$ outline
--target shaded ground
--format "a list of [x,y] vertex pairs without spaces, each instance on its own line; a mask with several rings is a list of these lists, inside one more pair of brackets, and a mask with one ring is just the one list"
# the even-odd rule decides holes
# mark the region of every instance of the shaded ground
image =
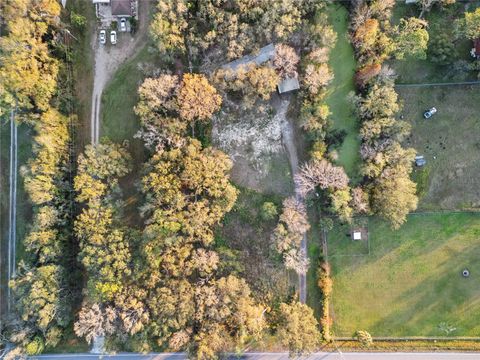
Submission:
[[[217,251],[224,257],[222,249],[232,252],[238,256],[235,262],[237,270],[240,271],[251,287],[253,294],[260,300],[270,304],[275,300],[285,299],[293,290],[290,286],[289,275],[284,266],[280,255],[274,250],[271,235],[278,221],[278,217],[267,221],[261,218],[260,210],[264,202],[273,202],[280,212],[282,197],[274,195],[266,195],[256,191],[244,188],[239,188],[240,192],[238,199],[232,211],[225,216],[221,227],[217,227],[216,236]],[[295,284],[299,281],[294,277]]]
[[328,96],[326,101],[332,113],[333,127],[336,130],[345,130],[346,136],[340,148],[338,149],[339,157],[337,162],[344,167],[350,178],[354,181],[358,178],[358,166],[360,162],[359,151],[360,145],[360,141],[358,133],[359,126],[358,121],[354,114],[354,107],[348,99],[349,92],[355,91],[354,80],[354,75],[356,67],[356,63],[353,50],[348,38],[348,11],[343,5],[338,3],[331,5],[327,8],[329,19],[337,35],[337,42],[335,47],[331,50],[329,65],[334,74],[334,78],[332,82],[328,87]]
[[[333,252],[337,256],[329,256],[332,266],[334,287],[333,298],[334,320],[334,331],[337,336],[351,336],[356,330],[363,329],[368,331],[374,336],[478,336],[480,327],[480,275],[477,270],[480,253],[480,214],[457,213],[453,214],[410,215],[406,224],[399,231],[392,231],[386,223],[376,219],[369,219],[369,236],[371,255],[355,256],[345,256],[360,253],[359,249],[352,249],[352,241],[347,241],[343,230],[337,227],[330,231],[328,237],[329,253]],[[469,278],[462,277],[461,273],[466,267],[472,272]]]
[[[412,125],[412,134],[405,145],[414,147],[420,155],[424,155],[427,162],[425,169],[415,169],[414,178],[418,184],[418,190],[420,197],[420,209],[451,209],[474,208],[480,207],[480,159],[478,155],[480,148],[480,141],[478,137],[480,126],[477,114],[480,109],[480,95],[479,88],[474,86],[449,86],[445,87],[409,88],[396,88],[404,105],[403,115]],[[431,119],[425,120],[422,116],[424,110],[433,106],[439,111]]]
[[[453,81],[476,80],[476,72],[472,72],[465,69],[465,64],[473,62],[469,52],[473,45],[471,41],[466,39],[454,40],[454,51],[450,54],[451,58],[451,64],[445,65],[439,65],[431,61],[431,56],[424,60],[410,59],[399,61],[391,61],[390,63],[396,71],[398,76],[397,83],[411,83],[430,82]],[[431,41],[438,34],[443,33],[447,34],[450,38],[454,39],[455,24],[455,20],[463,17],[465,10],[472,11],[480,5],[480,1],[469,1],[468,3],[464,2],[458,2],[451,6],[445,7],[443,10],[434,6],[432,10],[425,14],[425,19],[430,23],[428,29],[430,37],[429,47],[432,43]],[[408,5],[403,1],[398,1],[394,9],[394,22],[398,25],[400,18],[405,17],[418,16],[420,11],[418,6]]]

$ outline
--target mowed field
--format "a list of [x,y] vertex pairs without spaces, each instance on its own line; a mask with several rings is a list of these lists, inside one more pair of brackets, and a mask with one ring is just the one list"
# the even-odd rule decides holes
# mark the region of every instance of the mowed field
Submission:
[[[386,223],[377,219],[369,219],[370,256],[366,254],[366,246],[356,245],[356,250],[349,245],[353,242],[345,236],[345,228],[335,227],[328,236],[329,259],[332,265],[334,286],[332,312],[335,336],[351,336],[357,330],[367,330],[374,336],[478,336],[480,329],[480,214],[464,213],[450,213],[452,214],[410,215],[407,222],[400,230],[392,231]],[[464,278],[461,273],[466,267],[471,273],[470,278]]]
[[[480,123],[478,115],[480,108],[480,86],[445,86],[443,87],[398,87],[397,90],[404,106],[401,113],[412,126],[412,135],[404,144],[416,149],[418,154],[424,155],[427,162],[425,169],[415,169],[414,177],[417,181],[420,198],[419,209],[467,209],[480,207],[480,139],[478,135],[480,131]],[[439,111],[431,119],[425,120],[422,115],[424,110],[433,106]]]

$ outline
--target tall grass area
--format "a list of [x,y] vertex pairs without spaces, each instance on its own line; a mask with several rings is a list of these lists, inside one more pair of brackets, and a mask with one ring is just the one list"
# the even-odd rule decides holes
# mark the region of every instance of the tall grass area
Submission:
[[[334,286],[333,297],[334,332],[336,336],[350,336],[357,330],[367,330],[374,336],[478,336],[480,328],[480,273],[478,267],[480,256],[480,214],[470,213],[444,213],[425,215],[410,215],[406,224],[400,230],[392,231],[387,224],[377,219],[369,219],[370,256],[331,256],[330,261],[332,265]],[[349,251],[342,242],[345,235],[335,229],[329,233],[329,248],[338,255]],[[471,275],[467,278],[462,276],[462,269],[469,269]]]
[[331,50],[329,64],[334,74],[334,79],[328,88],[329,92],[326,102],[332,112],[333,128],[337,130],[342,130],[346,131],[346,136],[341,146],[338,150],[339,156],[338,163],[343,166],[351,179],[354,180],[358,177],[358,165],[360,161],[359,153],[360,141],[358,134],[358,121],[354,114],[354,108],[347,98],[350,92],[355,91],[354,81],[354,77],[356,66],[356,62],[353,49],[349,41],[348,34],[348,11],[342,4],[334,3],[327,7],[328,18],[338,36],[336,46]]
[[140,127],[140,123],[133,110],[138,101],[138,96],[137,91],[145,76],[143,72],[137,64],[144,63],[150,63],[154,61],[155,55],[148,53],[148,46],[145,46],[140,52],[129,61],[122,65],[110,81],[102,95],[101,120],[101,134],[107,136],[112,140],[116,142],[120,142],[124,140],[131,140]]

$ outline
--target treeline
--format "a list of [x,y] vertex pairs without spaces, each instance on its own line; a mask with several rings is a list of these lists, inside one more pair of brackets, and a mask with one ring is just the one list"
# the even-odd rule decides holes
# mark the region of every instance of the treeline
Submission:
[[257,49],[264,43],[283,41],[302,24],[302,19],[317,6],[316,2],[307,0],[298,0],[272,1],[265,0],[255,1],[240,1],[222,2],[211,0],[198,2],[193,5],[188,0],[177,0],[171,1],[159,0],[157,7],[157,12],[152,23],[150,32],[160,52],[174,57],[180,55],[187,55],[190,60],[201,60],[207,63],[210,56],[231,60]]
[[71,284],[75,281],[75,259],[71,249],[72,223],[70,196],[71,189],[69,181],[70,159],[69,150],[70,140],[69,127],[70,117],[55,108],[59,70],[63,64],[52,55],[59,46],[57,42],[61,7],[57,0],[2,1],[1,8],[3,31],[0,41],[0,109],[15,109],[15,119],[32,125],[35,134],[33,140],[33,157],[22,170],[26,191],[33,206],[33,217],[29,232],[24,241],[26,255],[19,265],[17,274],[10,284],[13,294],[14,311],[9,316],[9,320],[3,332],[19,347],[11,355],[25,352],[31,355],[40,353],[45,346],[54,347],[60,340],[64,330],[72,320],[72,302],[76,294]]
[[428,40],[427,23],[423,20],[416,18],[401,19],[399,26],[393,26],[390,21],[391,14],[395,1],[370,1],[358,0],[352,6],[350,27],[352,43],[354,47],[358,65],[356,76],[358,94],[354,99],[358,116],[361,120],[360,134],[362,142],[360,151],[363,162],[361,172],[364,177],[363,186],[369,196],[371,211],[385,218],[396,228],[403,224],[409,212],[417,208],[416,185],[410,178],[415,155],[415,149],[401,147],[401,143],[410,133],[410,124],[396,118],[400,109],[398,96],[394,88],[395,73],[384,62],[391,58],[402,59],[406,57],[425,58]]

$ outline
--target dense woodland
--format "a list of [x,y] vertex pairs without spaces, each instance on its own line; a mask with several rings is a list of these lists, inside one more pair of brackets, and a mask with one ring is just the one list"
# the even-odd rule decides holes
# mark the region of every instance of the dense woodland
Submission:
[[[210,359],[225,351],[242,351],[271,336],[296,355],[314,350],[323,341],[331,341],[329,307],[332,288],[329,265],[322,261],[318,267],[318,283],[323,295],[322,312],[319,325],[311,309],[293,297],[270,303],[255,294],[238,269],[234,255],[225,256],[215,241],[215,229],[237,201],[238,190],[229,179],[232,162],[221,150],[203,145],[194,135],[198,125],[208,125],[213,117],[232,97],[248,110],[269,99],[281,79],[298,76],[301,83],[298,120],[308,141],[309,158],[295,177],[302,199],[318,205],[322,214],[335,216],[345,223],[360,214],[383,216],[397,229],[417,206],[416,185],[410,178],[415,150],[401,146],[411,129],[407,122],[397,119],[401,106],[394,88],[395,75],[386,63],[387,59],[425,58],[428,40],[427,23],[422,17],[401,19],[399,24],[390,23],[394,0],[359,0],[350,2],[350,36],[358,64],[355,79],[358,93],[352,96],[360,123],[361,153],[360,181],[353,184],[337,161],[332,146],[340,137],[332,128],[331,112],[325,101],[333,74],[327,62],[337,37],[324,10],[328,3],[308,0],[268,1],[159,1],[150,30],[151,39],[169,66],[146,78],[138,89],[139,100],[134,110],[141,124],[140,137],[149,159],[142,166],[141,182],[137,184],[142,200],[138,209],[144,224],[130,228],[124,220],[125,201],[120,182],[133,169],[128,147],[104,139],[98,146],[88,145],[75,160],[70,152],[70,123],[74,119],[60,99],[65,68],[60,4],[55,0],[4,0],[0,3],[2,18],[0,48],[0,116],[15,108],[17,120],[29,124],[34,132],[33,156],[21,174],[34,211],[30,232],[23,241],[27,252],[12,283],[16,311],[2,331],[17,346],[15,353],[37,354],[55,347],[72,326],[76,335],[90,342],[102,335],[110,348],[134,351],[187,351],[192,358]],[[305,274],[310,265],[299,244],[310,227],[305,202],[291,196],[286,199],[271,239],[286,268]],[[217,67],[226,59],[235,59],[274,41],[276,53],[272,66],[247,66],[234,73]],[[472,39],[480,36],[480,14],[477,10],[458,24],[459,34]],[[435,6],[446,6],[453,1],[422,0],[419,6],[422,14]],[[182,71],[178,71],[176,58],[182,58]],[[216,71],[200,73],[205,67]]]

